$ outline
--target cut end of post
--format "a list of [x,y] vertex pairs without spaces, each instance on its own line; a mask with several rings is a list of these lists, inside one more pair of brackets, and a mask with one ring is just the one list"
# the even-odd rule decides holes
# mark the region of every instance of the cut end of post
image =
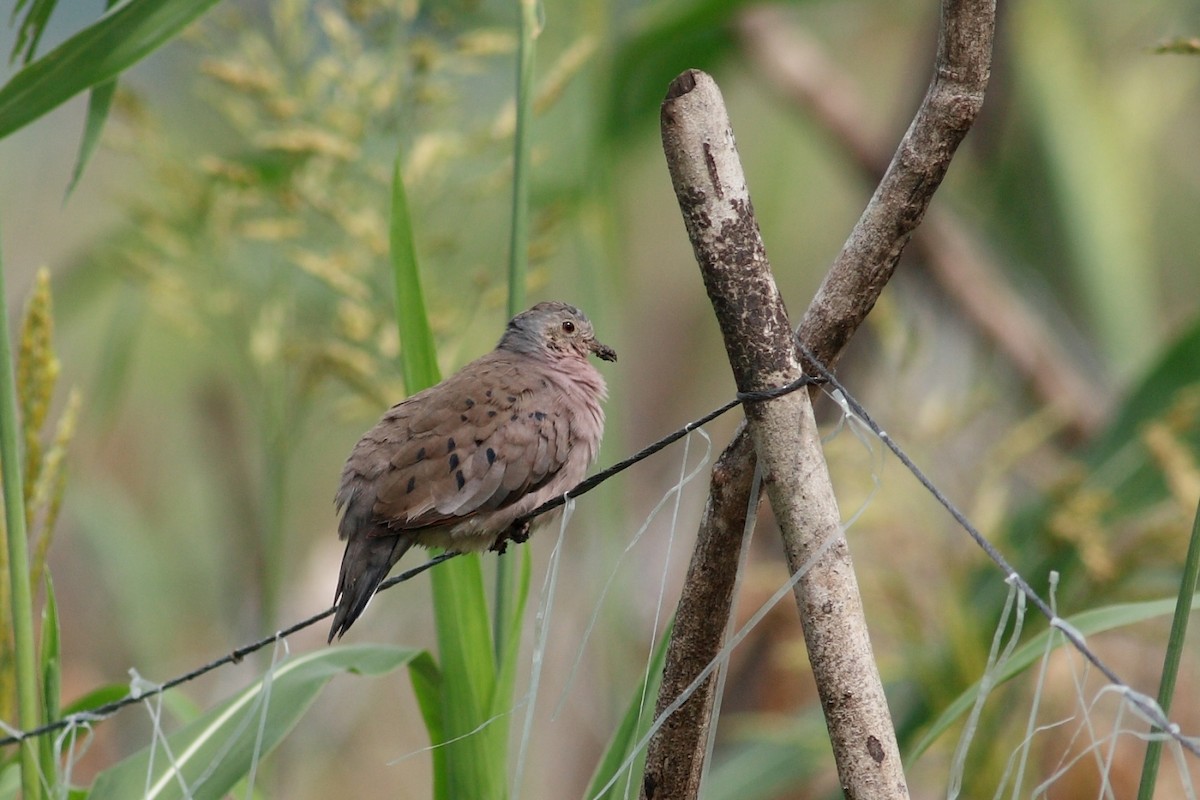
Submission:
[[663,100],[668,101],[684,95],[690,92],[695,88],[698,78],[704,74],[701,70],[690,69],[685,71],[675,78],[669,85],[666,96]]

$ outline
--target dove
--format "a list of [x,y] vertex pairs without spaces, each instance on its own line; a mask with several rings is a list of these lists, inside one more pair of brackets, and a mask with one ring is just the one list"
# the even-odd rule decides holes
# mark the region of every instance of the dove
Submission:
[[412,545],[464,552],[501,549],[509,538],[523,542],[529,531],[522,518],[548,500],[578,485],[598,453],[605,420],[601,403],[607,396],[606,384],[588,356],[616,362],[616,351],[596,339],[592,324],[581,310],[563,302],[542,302],[512,318],[496,348],[439,383],[396,404],[354,446],[344,467],[334,503],[341,514],[339,536],[347,541],[335,596],[336,609],[328,641],[341,637],[359,617],[390,570]]

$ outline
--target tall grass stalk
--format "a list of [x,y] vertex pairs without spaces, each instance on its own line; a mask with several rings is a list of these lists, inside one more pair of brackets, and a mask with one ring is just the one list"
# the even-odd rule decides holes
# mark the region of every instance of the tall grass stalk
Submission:
[[[1200,508],[1198,506],[1194,521],[1167,647],[1157,700],[1164,714],[1169,713],[1183,651],[1186,634],[1200,571]],[[1138,800],[1150,800],[1153,796],[1163,744],[1162,740],[1153,740],[1148,743],[1139,785]],[[1161,733],[1161,729],[1153,728],[1152,733]]]
[[[434,800],[467,797],[498,800],[504,796],[507,746],[507,726],[488,723],[497,694],[498,665],[493,657],[480,555],[469,554],[444,563],[430,573],[440,664],[440,670],[427,663],[413,681],[432,742],[441,751],[434,761]],[[390,237],[391,259],[395,281],[403,374],[409,394],[435,384],[439,378],[433,340],[422,295],[407,201],[397,158],[393,179]]]
[[[529,196],[531,137],[530,126],[532,121],[536,40],[540,32],[539,0],[518,0],[519,35],[517,70],[516,119],[514,139],[512,217],[509,256],[507,312],[510,318],[524,309],[529,235]],[[493,637],[497,663],[503,662],[508,644],[507,633],[515,588],[515,580],[509,559],[497,558],[493,624]],[[529,554],[522,547],[521,568],[526,574],[530,568]]]
[[[30,577],[25,506],[19,440],[16,384],[2,259],[0,259],[0,473],[3,483],[12,619],[18,699],[18,720],[22,729],[31,730],[41,722],[37,671],[37,655],[34,644],[33,598]],[[34,800],[42,797],[36,741],[21,742],[20,755],[23,799]]]

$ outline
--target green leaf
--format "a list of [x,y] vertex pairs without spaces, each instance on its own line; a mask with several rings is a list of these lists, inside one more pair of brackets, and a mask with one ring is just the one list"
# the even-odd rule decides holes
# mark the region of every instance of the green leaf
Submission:
[[430,572],[442,676],[442,711],[447,759],[447,796],[453,798],[501,798],[506,792],[508,718],[494,719],[490,712],[497,675],[482,574],[482,560],[478,554],[470,554],[445,562]]
[[433,337],[428,321],[421,285],[409,210],[400,167],[400,159],[397,158],[394,166],[392,190],[392,205],[390,221],[390,250],[395,284],[397,317],[401,346],[401,367],[407,391],[411,394],[435,384],[440,380]]
[[[42,703],[43,723],[60,718],[61,663],[60,656],[60,630],[55,595],[50,575],[46,572],[44,579],[46,590],[46,601],[42,611],[40,651],[39,656],[42,681]],[[43,776],[52,781],[58,773],[54,749],[54,736],[41,736],[39,742]]]
[[[1174,599],[1107,606],[1083,612],[1065,621],[1086,636],[1128,626],[1154,618],[1172,614],[1177,606]],[[918,742],[904,757],[904,762],[909,763],[917,758],[952,725],[971,708],[979,691],[980,683],[976,682],[947,707]],[[1046,649],[1046,638],[1056,631],[1048,629],[1022,645],[1002,667],[994,685],[998,686],[1021,673],[1041,658]],[[1192,610],[1200,609],[1200,596],[1194,596],[1191,605]],[[1054,647],[1062,647],[1066,640],[1059,636]]]
[[[1184,644],[1190,616],[1189,600],[1195,597],[1200,568],[1200,507],[1193,518],[1193,525],[1166,651],[1157,701],[1164,714],[1168,714],[1172,704],[1179,667],[1184,651]],[[1143,765],[1138,794],[1139,800],[1152,800],[1163,744],[1162,740],[1153,740],[1148,743]]]
[[[363,645],[326,648],[287,660],[255,684],[166,738],[172,758],[167,757],[162,743],[157,742],[99,775],[92,789],[90,800],[122,800],[133,797],[155,800],[188,797],[198,800],[218,800],[250,772],[256,750],[264,758],[292,729],[328,681],[336,675],[348,672],[363,675],[381,675],[415,659],[421,651],[384,645]],[[191,791],[185,796],[181,783]]]
[[130,685],[114,683],[94,689],[65,706],[61,711],[62,716],[88,711],[122,700],[128,693]]
[[94,86],[89,97],[84,133],[74,168],[65,194],[70,195],[80,179],[98,143],[115,94],[117,81],[113,79]]
[[[12,619],[11,631],[13,658],[7,666],[16,678],[18,726],[26,731],[35,728],[41,722],[39,680],[34,630],[33,595],[28,547],[27,518],[22,472],[17,376],[14,367],[15,349],[9,335],[10,330],[3,267],[0,263],[0,478],[2,485],[7,551],[8,588]],[[27,800],[37,800],[41,797],[40,766],[37,742],[27,740],[18,745],[21,763],[23,797]]]
[[[17,37],[10,55],[10,62],[20,59],[27,63],[33,58],[47,22],[55,7],[57,0],[33,0],[17,28]],[[14,20],[26,5],[28,0],[17,0],[10,18]]]
[[[585,796],[591,800],[611,800],[624,797],[625,779],[616,780],[603,794],[598,794],[610,781],[645,735],[653,721],[653,707],[644,707],[644,703],[652,703],[658,692],[674,622],[672,621],[663,634],[653,654],[649,668],[633,694],[620,724],[615,732],[598,764]],[[644,766],[644,754],[631,767],[635,772],[634,787],[641,785],[638,779]]]
[[[441,708],[443,685],[441,674],[435,661],[427,651],[423,651],[409,663],[409,673],[415,695],[432,745],[437,745],[445,740]],[[446,752],[443,747],[434,747],[431,751],[432,758],[434,795],[435,800],[450,800],[445,790],[448,784]]]
[[[479,554],[470,554],[447,561],[430,572],[441,669],[439,708],[441,726],[427,726],[435,743],[445,745],[434,750],[445,760],[435,772],[435,797],[500,798],[506,794],[507,725],[490,714],[496,680],[496,667]],[[403,371],[407,388],[411,393],[435,384],[439,378],[434,346],[423,300],[409,213],[398,158],[393,173],[393,198],[390,229],[392,265],[396,287],[397,307]]]
[[0,138],[5,137],[40,117],[82,91],[111,80],[181,32],[189,24],[214,5],[219,0],[130,0],[105,14],[95,23],[81,31],[53,50],[20,70],[0,90]]

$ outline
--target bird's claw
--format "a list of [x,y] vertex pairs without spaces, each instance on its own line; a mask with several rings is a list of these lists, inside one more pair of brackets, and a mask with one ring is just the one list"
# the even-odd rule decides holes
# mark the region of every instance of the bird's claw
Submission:
[[524,521],[519,523],[515,523],[499,534],[493,544],[489,549],[497,554],[502,555],[506,552],[509,540],[521,545],[529,539],[531,530],[530,522]]

